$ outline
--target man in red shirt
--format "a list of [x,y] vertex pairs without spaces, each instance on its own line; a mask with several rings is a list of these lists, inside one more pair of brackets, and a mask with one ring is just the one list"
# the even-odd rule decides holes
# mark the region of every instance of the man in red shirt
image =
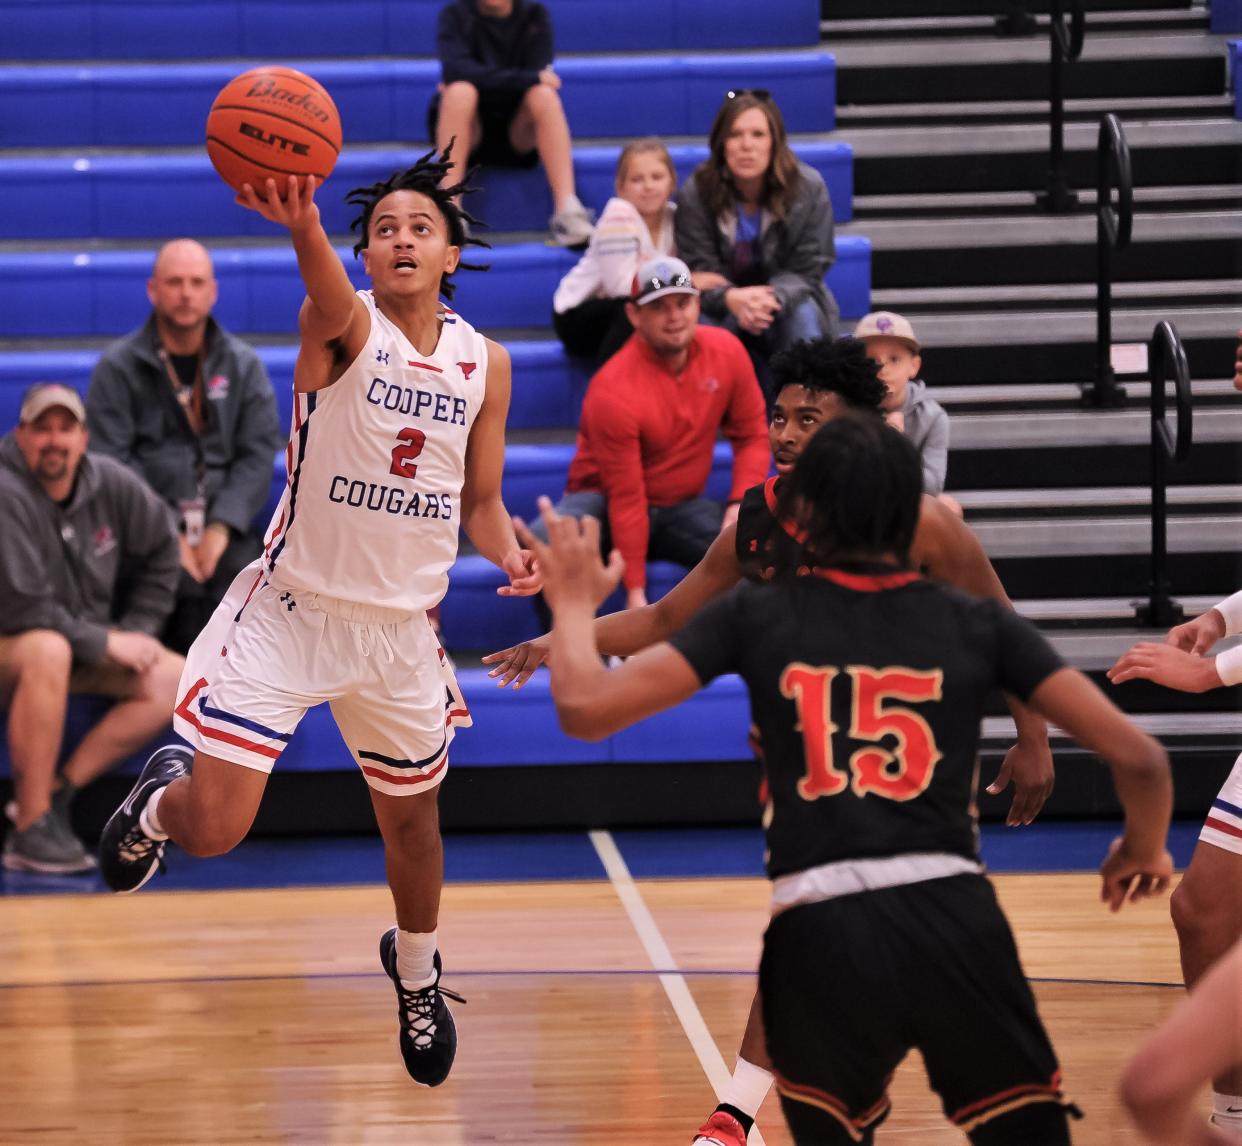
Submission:
[[[604,546],[617,548],[624,558],[627,609],[646,605],[646,562],[650,557],[695,566],[723,527],[735,521],[741,494],[767,476],[770,465],[764,400],[749,357],[739,339],[722,328],[699,325],[699,293],[683,260],[659,255],[640,266],[626,314],[636,333],[594,376],[586,393],[575,453],[557,512],[563,516],[596,516],[604,527]],[[733,446],[732,482],[727,506],[703,496],[711,469],[716,438],[722,430]]]

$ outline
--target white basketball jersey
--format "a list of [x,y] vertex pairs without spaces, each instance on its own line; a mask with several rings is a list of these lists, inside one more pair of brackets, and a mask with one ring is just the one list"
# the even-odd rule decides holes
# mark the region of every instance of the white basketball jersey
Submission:
[[414,612],[429,609],[442,599],[457,552],[467,436],[484,400],[487,359],[486,339],[446,307],[436,351],[425,358],[377,307],[370,291],[357,292],[371,312],[371,333],[361,352],[334,384],[310,394],[297,393],[287,454],[288,483],[265,537],[264,565],[273,579],[283,585],[341,599]]

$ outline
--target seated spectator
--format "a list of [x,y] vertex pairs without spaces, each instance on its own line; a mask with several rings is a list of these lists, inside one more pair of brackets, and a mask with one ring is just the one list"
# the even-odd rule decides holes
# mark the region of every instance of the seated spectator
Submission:
[[[90,870],[96,863],[70,827],[70,804],[77,791],[168,727],[183,661],[154,637],[173,605],[178,563],[177,541],[166,508],[138,477],[111,459],[88,453],[84,408],[77,392],[67,386],[39,383],[24,395],[17,428],[0,440],[0,596],[0,703],[8,708],[8,740],[15,795],[2,860],[7,870],[64,873]],[[78,744],[57,776],[68,696],[76,694],[102,694],[118,701]]]
[[772,397],[766,363],[772,354],[799,341],[837,335],[838,308],[823,279],[835,259],[832,209],[825,183],[817,171],[798,160],[789,147],[780,110],[767,91],[728,92],[711,128],[709,156],[679,190],[675,227],[676,250],[694,272],[695,285],[701,289],[704,320],[737,333],[747,349],[769,401]]
[[[427,113],[428,133],[442,154],[456,138],[455,155],[469,155],[468,164],[532,167],[541,160],[552,192],[554,211],[549,224],[554,242],[565,247],[585,247],[592,233],[591,217],[576,195],[570,131],[559,93],[562,81],[553,68],[553,28],[546,6],[531,0],[454,0],[440,11],[437,28],[437,48],[443,77]],[[457,159],[445,180],[445,186],[463,181],[465,170]]]
[[168,242],[158,253],[147,289],[153,312],[143,326],[107,348],[93,372],[86,404],[93,449],[129,465],[164,499],[180,535],[181,576],[175,606],[162,638],[177,652],[186,652],[238,572],[259,555],[262,542],[252,523],[268,501],[276,452],[284,445],[273,389],[264,367],[254,350],[228,333],[210,315],[219,293],[210,256],[199,243],[184,239]]
[[[659,558],[691,566],[698,564],[722,527],[735,521],[742,493],[765,478],[770,464],[762,395],[746,352],[733,334],[699,324],[699,293],[684,262],[674,257],[657,257],[640,267],[626,315],[636,332],[590,381],[584,404],[575,453],[557,512],[567,517],[595,516],[602,522],[605,548],[616,547],[624,558],[627,609],[646,605],[646,561]],[[721,429],[732,444],[735,457],[728,506],[703,496],[712,467],[715,440]]]
[[569,354],[595,360],[598,365],[611,356],[633,332],[626,315],[633,280],[640,265],[658,255],[674,255],[672,191],[676,188],[676,172],[666,146],[658,139],[650,138],[628,143],[619,156],[615,185],[617,194],[607,202],[582,259],[562,278],[553,299],[553,326]]
[[920,451],[925,493],[936,496],[961,517],[963,511],[955,499],[944,493],[947,471],[950,431],[948,414],[928,392],[926,383],[918,378],[922,364],[920,345],[908,320],[893,312],[879,311],[864,316],[855,328],[854,337],[865,342],[868,354],[879,366],[879,378],[889,389],[882,406],[888,423],[905,434]]

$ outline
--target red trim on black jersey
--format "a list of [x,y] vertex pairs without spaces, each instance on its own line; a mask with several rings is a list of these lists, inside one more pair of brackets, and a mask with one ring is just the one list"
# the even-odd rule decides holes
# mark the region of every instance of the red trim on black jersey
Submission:
[[763,490],[765,501],[770,512],[787,534],[800,544],[805,544],[807,537],[806,531],[798,529],[793,523],[777,517],[777,499],[775,488],[779,475],[768,478],[763,484]]
[[861,592],[875,592],[902,587],[923,578],[918,571],[903,571],[886,574],[857,574],[834,568],[814,568],[808,571],[816,576],[831,581],[848,589]]

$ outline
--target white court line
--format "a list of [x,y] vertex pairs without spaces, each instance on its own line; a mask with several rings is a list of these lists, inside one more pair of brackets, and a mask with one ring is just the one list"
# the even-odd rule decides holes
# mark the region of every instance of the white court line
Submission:
[[[606,831],[590,831],[589,837],[640,940],[692,1047],[718,1098],[732,1077],[726,1066],[694,1000],[652,915],[644,902],[627,866],[610,833]],[[759,1127],[754,1125],[748,1139],[749,1146],[766,1146]]]

